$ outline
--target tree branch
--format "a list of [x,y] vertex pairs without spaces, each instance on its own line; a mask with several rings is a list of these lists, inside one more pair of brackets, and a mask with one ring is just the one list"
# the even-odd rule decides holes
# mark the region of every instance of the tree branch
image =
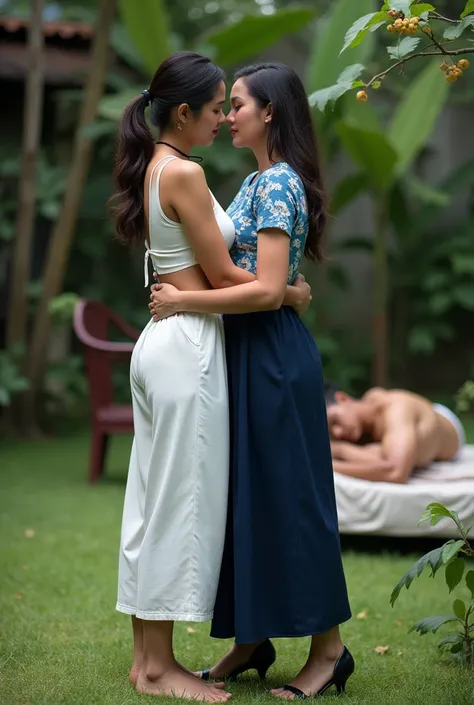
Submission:
[[460,49],[428,52],[419,52],[405,57],[394,64],[384,71],[379,73],[372,77],[365,87],[369,88],[374,82],[385,78],[385,76],[396,68],[415,58],[430,56],[441,56],[445,55],[452,56],[458,56],[464,54],[474,53],[474,47]]
[[450,23],[455,24],[459,24],[460,22],[459,20],[451,19],[443,16],[437,12],[431,12],[428,17],[430,19],[441,20]]
[[447,55],[449,52],[449,50],[446,50],[442,44],[438,41],[434,35],[433,31],[431,31],[431,37],[433,42],[435,46],[437,46],[439,50],[442,54]]

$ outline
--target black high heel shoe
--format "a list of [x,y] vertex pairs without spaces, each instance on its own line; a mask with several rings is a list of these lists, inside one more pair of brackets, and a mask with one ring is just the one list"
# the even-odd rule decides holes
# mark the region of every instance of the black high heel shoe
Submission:
[[306,699],[310,697],[316,697],[321,695],[327,691],[333,685],[336,687],[338,694],[345,692],[345,686],[348,679],[355,670],[355,663],[353,658],[348,649],[345,647],[335,663],[332,676],[314,695],[309,696],[299,689],[290,685],[284,685],[283,689],[293,693],[296,699]]
[[[247,661],[234,669],[231,673],[223,676],[222,679],[230,681],[235,681],[240,674],[251,669],[255,669],[258,673],[260,680],[264,679],[268,670],[276,659],[276,653],[274,647],[269,638],[257,646]],[[200,672],[200,679],[207,681],[211,678],[210,673],[211,669],[206,669]]]

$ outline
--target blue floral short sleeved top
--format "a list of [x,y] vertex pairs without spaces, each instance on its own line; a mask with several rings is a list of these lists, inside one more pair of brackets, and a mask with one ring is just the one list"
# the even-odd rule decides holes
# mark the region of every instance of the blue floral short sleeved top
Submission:
[[276,228],[288,233],[290,241],[288,284],[293,282],[298,272],[303,253],[309,225],[307,202],[303,184],[299,176],[293,168],[284,161],[270,167],[258,176],[258,172],[251,173],[244,181],[238,193],[226,211],[235,224],[236,236],[230,254],[235,264],[243,269],[256,273],[257,253],[257,232],[269,228]]

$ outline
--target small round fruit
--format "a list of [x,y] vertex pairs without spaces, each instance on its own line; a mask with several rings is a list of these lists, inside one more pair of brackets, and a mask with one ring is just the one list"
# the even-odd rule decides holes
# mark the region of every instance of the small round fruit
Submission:
[[403,26],[403,22],[399,17],[394,23],[394,27],[398,29],[402,27]]
[[469,68],[470,64],[469,60],[465,59],[461,59],[457,64],[460,69],[465,70]]
[[451,73],[452,74],[447,75],[446,80],[448,81],[446,82],[452,83],[456,82],[458,80],[458,76],[455,75]]
[[357,92],[357,100],[360,102],[365,102],[368,100],[368,96],[366,91],[365,90],[361,90]]
[[432,32],[431,27],[429,25],[425,25],[423,28],[423,32],[427,34],[431,34]]
[[387,31],[390,32],[394,32],[395,30],[394,26],[392,25],[394,24],[389,24],[387,27]]
[[397,11],[392,9],[393,10],[390,10],[388,14],[393,18],[397,18],[398,17],[398,13]]

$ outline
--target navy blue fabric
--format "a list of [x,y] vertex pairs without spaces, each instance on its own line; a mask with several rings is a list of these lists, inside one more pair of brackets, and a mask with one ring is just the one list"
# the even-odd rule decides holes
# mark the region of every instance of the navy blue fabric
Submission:
[[329,437],[327,423],[320,354],[308,330],[291,308],[283,307],[278,311],[224,316],[231,416],[231,445],[229,510],[225,546],[211,635],[218,638],[236,637],[237,643],[253,643],[268,637],[294,637],[321,633],[349,619],[351,615],[342,564]]

